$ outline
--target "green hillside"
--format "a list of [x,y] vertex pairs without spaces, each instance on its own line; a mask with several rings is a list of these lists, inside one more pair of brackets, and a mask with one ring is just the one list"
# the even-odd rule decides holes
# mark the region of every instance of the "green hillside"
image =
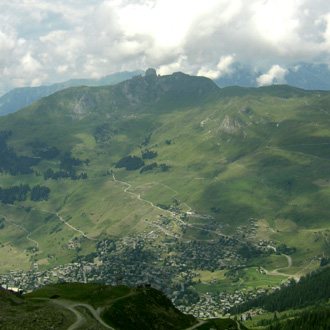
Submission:
[[[113,86],[69,88],[42,99],[29,107],[0,119],[0,131],[12,131],[3,138],[0,184],[4,192],[0,211],[1,225],[0,236],[1,270],[30,269],[34,263],[43,268],[61,265],[95,253],[99,240],[146,236],[157,231],[157,239],[150,243],[154,247],[165,245],[157,262],[166,266],[166,256],[193,259],[186,267],[201,274],[194,279],[210,281],[215,270],[215,290],[234,284],[233,289],[242,284],[248,290],[257,282],[261,287],[293,277],[299,277],[319,266],[319,258],[329,256],[328,231],[330,185],[329,180],[330,135],[329,116],[330,93],[318,91],[307,91],[283,85],[259,88],[231,87],[220,89],[210,79],[177,73],[169,76],[159,76],[149,69],[145,77],[137,77]],[[225,275],[226,268],[215,258],[204,265],[179,246],[194,241],[206,246],[219,239],[219,246],[228,234],[231,238],[232,256],[242,270]],[[6,202],[13,192],[9,188],[27,183],[31,190],[24,195],[17,193],[11,203]],[[263,277],[250,267],[262,267],[267,271]],[[245,245],[256,247],[258,252],[243,252]],[[174,247],[170,252],[168,240],[173,237]],[[43,186],[49,188],[49,195],[45,199]],[[195,287],[203,292],[203,282]],[[145,262],[150,265],[156,261],[152,258]],[[18,161],[22,166],[13,167]],[[37,197],[31,198],[33,190]],[[181,281],[179,274],[175,279]]]
[[91,329],[99,330],[108,329],[124,330],[134,329],[167,330],[174,329],[183,330],[198,329],[203,330],[246,329],[242,324],[230,319],[196,320],[192,315],[185,315],[175,308],[168,298],[161,292],[149,287],[132,288],[124,286],[118,286],[114,287],[96,284],[63,283],[54,285],[47,285],[29,294],[21,295],[0,288],[0,325],[2,330],[11,330],[76,329],[84,330]]
[[99,314],[104,321],[115,329],[185,329],[197,323],[194,317],[186,315],[177,310],[163,293],[152,288],[131,288],[123,286],[112,287],[95,284],[83,284],[73,283],[65,284],[50,285],[24,296],[30,300],[38,298],[49,299],[55,299],[58,304],[64,299],[67,301],[74,301],[81,305],[86,304],[91,306],[96,310],[100,308]]
[[265,294],[256,299],[233,308],[231,312],[238,315],[238,319],[245,319],[246,315],[250,315],[257,309],[265,311],[257,316],[247,319],[244,324],[250,329],[254,329],[258,328],[265,329],[325,329],[329,328],[329,301],[330,293],[328,283],[330,268],[323,267],[328,263],[328,259],[322,259],[322,268],[319,270],[301,278],[297,284],[293,279],[287,286],[283,286],[281,290],[277,290],[271,293]]
[[82,86],[97,86],[112,85],[133,77],[133,76],[143,74],[144,72],[140,70],[130,72],[122,72],[116,73],[102,77],[98,79],[72,79],[68,81],[57,83],[47,86],[30,87],[26,87],[16,88],[1,96],[0,99],[0,117],[16,111],[25,107],[29,106],[39,99],[50,95],[60,90],[71,87]]
[[60,307],[60,306],[57,307],[44,301],[28,301],[21,296],[22,295],[15,294],[0,287],[0,328],[4,330],[13,330],[34,329],[39,330],[55,328],[61,330],[67,329],[74,320],[74,315],[70,311]]

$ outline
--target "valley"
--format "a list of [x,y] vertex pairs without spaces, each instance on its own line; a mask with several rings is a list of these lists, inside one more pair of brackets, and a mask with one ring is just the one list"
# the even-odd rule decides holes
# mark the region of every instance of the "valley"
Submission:
[[[76,262],[48,268],[42,259],[38,263],[39,243],[32,240],[36,247],[33,257],[35,257],[34,270],[24,271],[11,271],[10,275],[0,275],[1,284],[9,288],[19,288],[27,291],[36,289],[43,285],[60,282],[104,283],[110,285],[117,285],[117,277],[121,277],[120,283],[134,287],[139,283],[152,283],[153,287],[163,291],[176,305],[181,311],[199,317],[219,317],[226,314],[229,308],[254,298],[270,289],[277,290],[280,284],[293,277],[299,279],[298,270],[297,274],[287,274],[282,271],[289,271],[292,266],[292,257],[287,255],[275,255],[276,247],[268,242],[256,240],[259,226],[257,220],[249,219],[243,227],[238,227],[236,235],[226,235],[222,233],[222,226],[211,216],[195,214],[186,203],[183,212],[178,206],[170,210],[163,209],[144,199],[138,193],[130,192],[131,184],[117,180],[113,172],[112,181],[121,185],[120,189],[142,203],[150,205],[160,213],[156,221],[144,220],[147,226],[144,232],[120,239],[100,240],[89,237],[82,231],[69,224],[57,213],[53,213],[57,219],[65,224],[67,229],[77,236],[63,248],[69,252],[77,252]],[[261,251],[262,258],[251,266],[248,259],[236,253],[240,246]],[[302,276],[319,266],[319,262],[316,258],[300,270]],[[86,245],[94,241],[97,247],[96,251],[85,256],[81,253]],[[277,265],[282,265],[281,269],[267,270],[259,265],[275,266],[275,259]],[[48,264],[56,263],[56,254],[48,257]],[[174,194],[178,193],[169,187],[164,186]],[[39,209],[34,209],[30,211],[52,212]],[[240,238],[244,231],[247,239]],[[154,182],[149,185],[159,185]],[[180,205],[180,200],[175,203]],[[229,270],[230,276],[226,276]]]
[[232,307],[279,288],[282,284],[319,268],[321,260],[330,256],[328,239],[330,134],[328,109],[330,100],[329,92],[303,90],[282,85],[259,88],[230,87],[221,89],[208,79],[177,73],[170,76],[159,76],[151,70],[145,77],[138,76],[113,86],[68,88],[38,101],[31,106],[0,119],[1,142],[0,165],[1,204],[0,209],[0,281],[4,286],[30,290],[55,282],[95,282],[113,285],[120,282],[133,287],[140,283],[151,283],[154,288],[162,290],[181,310],[197,317],[216,317],[227,314]]

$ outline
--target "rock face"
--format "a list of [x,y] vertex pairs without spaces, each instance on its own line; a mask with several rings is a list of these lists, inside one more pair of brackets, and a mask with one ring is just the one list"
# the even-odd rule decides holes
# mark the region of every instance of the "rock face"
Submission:
[[229,117],[230,116],[225,116],[225,117],[220,126],[220,130],[224,131],[228,133],[235,133],[241,130],[243,126],[238,121],[234,119]]
[[87,93],[85,94],[84,94],[78,99],[73,108],[73,112],[76,114],[79,119],[82,119],[89,114],[92,109],[97,105],[95,100],[94,99],[93,95]]
[[147,70],[145,75],[145,79],[149,86],[152,86],[156,84],[157,80],[157,74],[155,69],[151,68],[150,68],[148,69]]
[[174,102],[178,105],[178,102],[192,104],[208,98],[218,94],[220,90],[211,80],[203,77],[196,77],[187,75],[180,72],[173,73],[172,75],[166,75],[162,76],[158,75],[154,69],[149,68],[146,72],[145,77],[138,76],[130,80],[128,80],[115,86],[124,97],[130,104],[131,108],[136,108],[141,104],[145,105],[151,103],[154,105],[158,102],[167,105]]
[[147,70],[145,75],[146,77],[150,76],[157,77],[157,74],[155,69],[151,68],[150,68],[148,69]]

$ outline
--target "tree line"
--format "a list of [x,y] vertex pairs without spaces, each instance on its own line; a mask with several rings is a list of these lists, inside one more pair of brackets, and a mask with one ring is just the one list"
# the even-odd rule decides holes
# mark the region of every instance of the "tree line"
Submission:
[[288,329],[293,330],[302,330],[300,329],[309,330],[316,330],[314,329],[323,330],[330,329],[330,310],[328,306],[327,308],[323,308],[312,310],[310,309],[303,312],[298,317],[281,322],[278,321],[273,323],[267,327],[267,330],[284,330]]
[[60,160],[60,170],[55,172],[50,168],[47,169],[44,173],[44,178],[45,180],[50,179],[56,180],[62,178],[71,178],[72,180],[87,179],[87,173],[83,172],[79,174],[77,174],[76,169],[73,167],[81,165],[84,163],[87,165],[89,164],[89,158],[84,161],[83,161],[78,158],[72,157],[70,152],[66,152],[62,158]]
[[0,172],[4,172],[13,175],[25,174],[29,174],[33,173],[31,166],[37,165],[40,161],[40,159],[26,156],[18,156],[15,151],[11,148],[7,146],[7,139],[12,135],[12,131],[0,131]]
[[50,190],[48,187],[38,185],[33,187],[32,190],[28,184],[20,184],[18,187],[18,185],[5,188],[0,187],[0,201],[4,204],[14,204],[15,200],[21,202],[27,200],[29,195],[31,201],[49,200]]
[[298,283],[292,279],[288,286],[282,286],[281,290],[278,290],[270,294],[260,296],[254,300],[249,301],[242,304],[231,309],[231,314],[238,314],[256,307],[260,307],[268,311],[272,312],[276,311],[281,312],[290,309],[295,309],[304,308],[315,305],[317,303],[329,301],[330,293],[330,268],[326,268],[326,269],[306,275],[305,277],[302,277]]

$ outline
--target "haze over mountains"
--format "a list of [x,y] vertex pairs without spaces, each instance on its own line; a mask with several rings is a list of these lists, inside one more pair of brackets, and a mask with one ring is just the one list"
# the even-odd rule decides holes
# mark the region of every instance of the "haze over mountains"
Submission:
[[[299,63],[287,69],[279,68],[275,68],[267,73],[263,74],[248,66],[235,63],[222,74],[218,78],[214,78],[215,83],[221,87],[235,86],[248,87],[257,87],[261,85],[283,84],[287,84],[292,86],[309,90],[330,90],[330,70],[326,64],[321,64]],[[136,75],[144,74],[143,70],[137,70],[130,72],[123,72],[109,75],[99,79],[74,79],[61,83],[57,83],[49,86],[31,87],[16,88],[5,94],[0,97],[0,117],[30,105],[39,99],[55,92],[69,87],[82,86],[96,86],[111,85],[130,78]]]

